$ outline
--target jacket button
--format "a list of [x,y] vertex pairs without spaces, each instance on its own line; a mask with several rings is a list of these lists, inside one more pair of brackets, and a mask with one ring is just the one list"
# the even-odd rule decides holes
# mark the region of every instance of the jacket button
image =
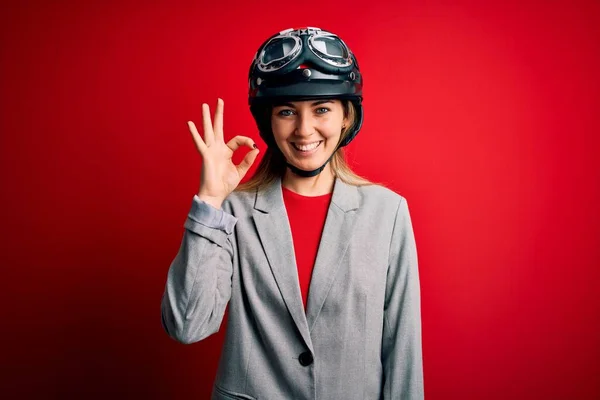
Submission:
[[313,356],[310,351],[308,351],[301,353],[299,356],[299,363],[303,366],[308,366],[312,364],[314,360]]

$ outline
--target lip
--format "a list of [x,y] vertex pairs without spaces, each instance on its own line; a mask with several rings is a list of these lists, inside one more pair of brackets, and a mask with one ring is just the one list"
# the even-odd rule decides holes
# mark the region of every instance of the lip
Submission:
[[319,144],[315,148],[309,151],[302,151],[296,148],[295,145],[306,145],[315,143],[315,141],[312,142],[307,143],[303,143],[291,142],[291,146],[294,151],[295,154],[305,157],[314,154],[320,147],[323,142],[323,140],[319,140],[321,141],[316,141]]

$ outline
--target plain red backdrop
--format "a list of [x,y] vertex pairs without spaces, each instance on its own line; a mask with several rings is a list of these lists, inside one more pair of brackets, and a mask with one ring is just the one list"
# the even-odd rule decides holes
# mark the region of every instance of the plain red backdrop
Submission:
[[185,125],[188,119],[200,121],[200,104],[224,97],[226,135],[246,134],[259,139],[247,105],[247,68],[259,44],[272,33],[295,25],[318,26],[340,34],[357,55],[364,78],[365,128],[347,150],[356,171],[401,193],[408,199],[418,246],[421,280],[425,386],[427,399],[600,399],[600,214],[600,115],[600,5],[597,1],[509,2],[396,2],[392,1],[326,2],[197,1],[191,2],[19,2],[1,5],[1,169],[2,283],[1,298],[2,344],[0,390],[4,398],[208,398],[222,341],[222,332],[190,347],[173,342],[161,329],[159,306],[168,268],[180,245],[185,217],[199,183],[200,161]]

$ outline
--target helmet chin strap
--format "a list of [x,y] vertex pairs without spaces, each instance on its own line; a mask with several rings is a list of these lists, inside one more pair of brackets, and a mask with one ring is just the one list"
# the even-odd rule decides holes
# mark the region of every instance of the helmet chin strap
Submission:
[[286,163],[287,167],[291,169],[293,173],[299,176],[300,177],[312,177],[317,175],[321,173],[329,161],[328,159],[327,162],[320,167],[314,170],[310,171],[303,170],[298,168],[291,164],[286,161]]

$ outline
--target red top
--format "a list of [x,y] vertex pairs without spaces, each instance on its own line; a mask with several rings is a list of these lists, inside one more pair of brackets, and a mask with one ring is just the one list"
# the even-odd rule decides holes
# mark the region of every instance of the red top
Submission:
[[283,197],[289,220],[293,241],[300,287],[304,306],[306,310],[308,294],[313,268],[316,260],[318,249],[326,218],[329,205],[332,197],[332,193],[324,195],[311,197],[298,194],[282,187]]

